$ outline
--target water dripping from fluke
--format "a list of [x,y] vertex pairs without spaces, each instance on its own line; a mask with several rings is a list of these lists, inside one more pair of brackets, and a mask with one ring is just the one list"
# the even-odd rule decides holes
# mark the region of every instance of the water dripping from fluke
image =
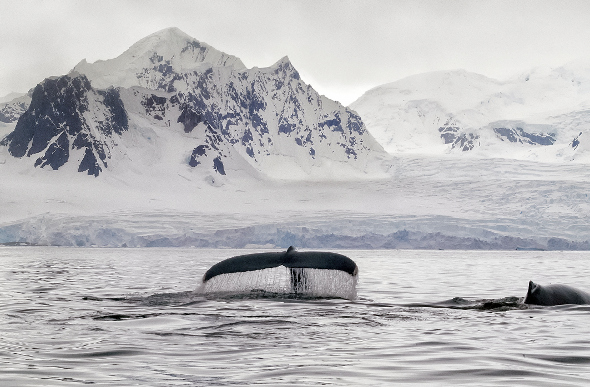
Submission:
[[201,285],[196,291],[208,297],[239,298],[298,298],[302,299],[327,298],[335,298],[352,299],[356,298],[356,286],[358,275],[358,266],[349,258],[340,254],[329,252],[299,252],[291,246],[286,252],[270,252],[250,254],[233,257],[220,262],[210,268],[205,274]]

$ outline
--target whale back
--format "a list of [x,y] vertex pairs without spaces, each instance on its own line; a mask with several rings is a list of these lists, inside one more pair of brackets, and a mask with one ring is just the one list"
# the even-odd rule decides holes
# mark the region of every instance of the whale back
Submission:
[[529,281],[529,287],[524,302],[526,304],[549,306],[568,304],[590,304],[590,294],[567,285],[554,284],[543,286],[536,284],[532,281]]

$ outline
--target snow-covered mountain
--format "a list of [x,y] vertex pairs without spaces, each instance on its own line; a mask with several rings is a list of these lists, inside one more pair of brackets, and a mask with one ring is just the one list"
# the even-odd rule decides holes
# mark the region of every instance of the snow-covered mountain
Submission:
[[[174,81],[179,80],[187,73],[198,72],[202,73],[211,68],[225,67],[240,71],[247,70],[240,59],[217,50],[212,47],[189,36],[177,28],[169,28],[150,35],[140,40],[119,56],[113,59],[88,63],[83,59],[71,72],[85,74],[95,88],[104,89],[112,86],[128,88],[134,86],[140,86],[149,89],[174,91]],[[190,86],[183,81],[176,84],[180,90],[187,91]]]
[[428,73],[413,76],[369,90],[351,105],[361,116],[367,127],[388,152],[399,154],[409,153],[426,154],[472,154],[487,158],[499,157],[553,162],[577,160],[583,162],[590,162],[590,66],[580,62],[549,70],[537,69],[506,81],[500,81],[462,70]]
[[304,83],[286,56],[269,68],[246,69],[239,59],[219,51],[192,38],[176,28],[170,28],[151,35],[139,41],[117,58],[90,64],[83,60],[67,75],[48,79],[37,85],[31,95],[30,104],[15,105],[15,100],[0,106],[0,112],[5,112],[11,105],[27,109],[19,114],[15,107],[5,121],[10,122],[19,117],[15,129],[1,141],[12,157],[29,159],[35,167],[57,169],[73,163],[77,171],[97,176],[106,171],[156,166],[163,172],[175,174],[192,169],[213,181],[238,170],[253,175],[298,179],[319,176],[329,178],[344,178],[380,173],[380,162],[386,153],[368,132],[359,116],[353,111],[317,93],[311,86]]
[[9,123],[16,122],[21,115],[27,110],[30,104],[31,100],[31,93],[22,95],[20,94],[12,93],[4,98],[0,102],[0,122],[7,124]]

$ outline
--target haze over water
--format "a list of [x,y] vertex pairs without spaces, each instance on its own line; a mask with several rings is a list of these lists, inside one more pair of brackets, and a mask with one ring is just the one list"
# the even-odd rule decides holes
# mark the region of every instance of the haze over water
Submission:
[[204,272],[217,261],[252,250],[36,248],[0,247],[0,328],[0,384],[9,386],[138,385],[160,386],[265,385],[527,385],[544,386],[585,384],[590,378],[588,306],[528,307],[521,304],[529,279],[542,284],[564,283],[590,291],[590,252],[535,252],[405,251],[401,250],[339,251],[356,261],[359,268],[358,299],[303,299],[238,297],[218,298],[195,293]]

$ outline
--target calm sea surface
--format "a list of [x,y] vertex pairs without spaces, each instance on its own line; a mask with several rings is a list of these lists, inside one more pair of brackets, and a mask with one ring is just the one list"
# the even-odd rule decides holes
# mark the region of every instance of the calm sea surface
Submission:
[[542,284],[564,283],[590,291],[590,252],[338,251],[354,259],[360,268],[356,299],[293,299],[277,297],[211,297],[195,292],[206,269],[222,259],[255,251],[180,249],[111,249],[0,247],[0,386],[70,386],[88,384],[116,386],[339,385],[406,385],[577,386],[590,384],[590,306],[526,307],[521,304],[530,279]]

